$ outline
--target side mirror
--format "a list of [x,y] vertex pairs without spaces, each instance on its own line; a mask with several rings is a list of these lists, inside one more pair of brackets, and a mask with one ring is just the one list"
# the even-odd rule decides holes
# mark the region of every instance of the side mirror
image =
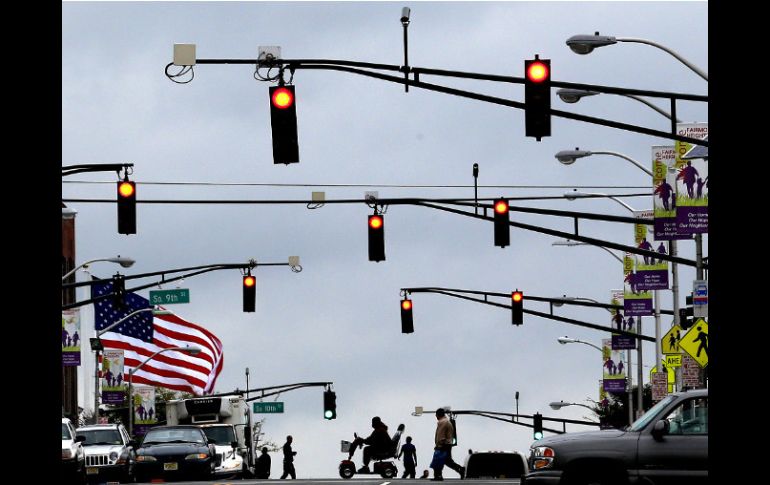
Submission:
[[77,435],[74,440],[74,442],[81,442],[81,443],[86,441],[86,437],[82,435]]
[[654,439],[658,441],[662,441],[662,437],[669,432],[669,422],[666,420],[658,420],[655,424],[652,430],[652,435]]
[[233,449],[237,449],[239,446],[239,445],[238,441],[233,441],[231,442],[231,446]]

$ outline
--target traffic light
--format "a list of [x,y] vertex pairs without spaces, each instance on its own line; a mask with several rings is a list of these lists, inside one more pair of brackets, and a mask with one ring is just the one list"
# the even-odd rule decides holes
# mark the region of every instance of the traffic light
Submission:
[[542,416],[539,412],[533,415],[533,436],[535,440],[543,439],[543,429]]
[[537,54],[533,60],[525,60],[525,136],[535,137],[539,142],[542,137],[551,136],[550,92],[551,80],[550,59],[539,59]]
[[123,275],[119,274],[114,274],[112,281],[112,291],[114,304],[116,308],[121,309],[124,307],[125,303],[124,299],[125,297],[125,279]]
[[368,216],[368,243],[369,261],[373,261],[377,262],[385,260],[384,245],[384,217],[381,215],[376,214]]
[[509,205],[507,199],[501,198],[494,202],[494,243],[496,246],[503,247],[510,245],[510,227],[509,223],[510,219],[509,212]]
[[693,314],[694,316],[694,310],[692,306],[687,306],[689,307],[679,308],[679,314],[680,320],[679,324],[682,330],[687,330],[693,325],[694,321]]
[[328,420],[336,419],[336,393],[330,390],[326,390],[324,393],[324,418]]
[[255,312],[256,294],[256,278],[250,274],[243,276],[243,312]]
[[299,162],[295,87],[291,85],[269,87],[273,151],[274,164],[290,164]]
[[117,208],[118,230],[119,234],[136,234],[136,190],[135,183],[126,179],[117,183]]
[[413,323],[412,305],[412,301],[405,297],[401,302],[401,319],[402,333],[406,334],[414,332]]
[[512,292],[511,297],[512,305],[511,303],[512,315],[512,325],[523,325],[523,293],[517,289],[516,291]]

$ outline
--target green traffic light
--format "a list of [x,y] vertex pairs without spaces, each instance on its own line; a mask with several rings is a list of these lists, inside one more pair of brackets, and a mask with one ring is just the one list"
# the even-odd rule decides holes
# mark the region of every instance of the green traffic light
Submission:
[[534,435],[534,439],[537,440],[538,440],[543,438],[543,433],[541,432],[535,432]]
[[329,420],[333,418],[333,414],[334,414],[332,410],[326,410],[324,413],[324,418]]

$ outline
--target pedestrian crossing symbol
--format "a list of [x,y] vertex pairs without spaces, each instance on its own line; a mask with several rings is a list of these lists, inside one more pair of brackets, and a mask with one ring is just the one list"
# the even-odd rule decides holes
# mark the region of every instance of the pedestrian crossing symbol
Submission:
[[678,325],[674,325],[663,337],[661,342],[662,354],[681,354],[681,350],[679,346],[680,339],[681,335],[681,327]]
[[702,367],[708,366],[708,325],[704,319],[699,318],[692,326],[682,337],[679,343],[680,348],[692,357]]

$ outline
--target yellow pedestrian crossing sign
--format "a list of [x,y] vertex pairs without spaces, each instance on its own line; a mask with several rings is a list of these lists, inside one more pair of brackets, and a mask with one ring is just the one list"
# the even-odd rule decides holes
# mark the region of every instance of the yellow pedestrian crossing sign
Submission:
[[680,348],[686,352],[702,367],[708,366],[708,323],[700,317],[682,337],[679,343]]
[[679,345],[681,333],[681,327],[678,325],[674,325],[664,336],[661,341],[662,354],[680,354],[681,352]]

